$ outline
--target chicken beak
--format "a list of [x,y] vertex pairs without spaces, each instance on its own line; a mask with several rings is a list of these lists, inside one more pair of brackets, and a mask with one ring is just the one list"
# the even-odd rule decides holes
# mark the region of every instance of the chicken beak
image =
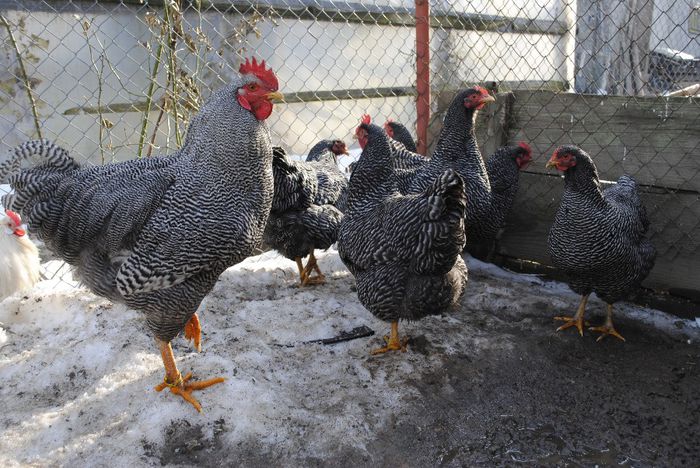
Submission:
[[547,169],[554,168],[556,169],[557,167],[557,162],[551,159],[546,163],[546,166],[545,166]]
[[270,101],[274,100],[279,101],[284,101],[284,96],[281,92],[275,91],[268,93],[265,95],[266,99]]
[[484,96],[481,101],[481,104],[486,104],[495,102],[497,100],[492,95],[488,94],[489,95]]

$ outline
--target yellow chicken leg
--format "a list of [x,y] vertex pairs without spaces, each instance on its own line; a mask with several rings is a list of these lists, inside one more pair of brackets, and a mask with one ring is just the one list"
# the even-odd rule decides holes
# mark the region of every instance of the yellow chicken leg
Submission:
[[398,321],[391,322],[391,329],[390,336],[383,336],[387,346],[370,351],[372,355],[382,354],[391,351],[397,351],[406,352],[407,346],[408,338],[404,337],[403,339],[400,339],[398,331]]
[[553,319],[567,322],[559,327],[558,327],[556,331],[561,331],[571,327],[575,326],[579,332],[580,335],[583,336],[583,320],[585,312],[585,309],[589,295],[582,296],[581,301],[574,317],[564,316],[557,316]]
[[595,341],[599,341],[609,335],[613,336],[623,341],[626,341],[615,329],[612,322],[613,306],[612,304],[607,304],[607,314],[605,324],[602,326],[593,327],[589,327],[589,330],[603,333]]
[[190,319],[185,326],[184,333],[185,337],[188,341],[193,340],[194,346],[197,352],[201,352],[201,325],[197,313],[194,313]]
[[203,381],[187,383],[191,378],[191,373],[189,373],[183,378],[177,368],[170,343],[165,341],[157,340],[160,350],[166,373],[163,383],[156,386],[155,389],[158,393],[168,387],[172,393],[180,396],[188,402],[193,405],[198,412],[202,411],[201,404],[190,394],[195,390],[200,390],[225,381],[225,379],[221,377],[210,379]]
[[300,285],[304,285],[307,275],[306,269],[303,265],[301,257],[295,257],[295,261],[297,265],[299,273],[300,281]]
[[[322,284],[326,283],[325,282],[325,277],[320,270],[318,266],[317,261],[314,254],[314,249],[312,248],[309,254],[309,259],[305,268],[304,269],[305,276],[302,280],[302,286]],[[315,271],[317,276],[310,276]]]

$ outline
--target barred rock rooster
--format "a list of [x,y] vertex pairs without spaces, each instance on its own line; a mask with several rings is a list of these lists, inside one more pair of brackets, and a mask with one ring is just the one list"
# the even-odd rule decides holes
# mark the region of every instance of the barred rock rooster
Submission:
[[350,182],[348,204],[338,237],[338,250],[341,258],[356,280],[359,300],[375,316],[391,323],[391,335],[385,338],[387,345],[371,352],[377,354],[393,350],[405,351],[407,340],[399,338],[398,320],[417,320],[428,315],[441,313],[456,305],[464,291],[467,280],[467,268],[460,254],[465,244],[464,212],[466,204],[463,181],[454,170],[448,169],[437,177],[423,192],[410,195],[402,195],[397,191],[389,138],[379,126],[363,123],[355,130],[363,150]]
[[389,119],[384,123],[384,128],[388,136],[400,143],[410,152],[417,153],[417,148],[414,140],[409,130],[402,124],[391,119]]
[[594,292],[607,303],[607,315],[604,325],[590,329],[602,333],[598,340],[609,335],[624,340],[612,324],[613,304],[622,299],[631,291],[638,287],[653,267],[656,253],[654,246],[646,237],[649,225],[646,211],[640,199],[635,181],[630,176],[622,175],[614,186],[601,191],[597,170],[591,157],[577,146],[567,145],[556,149],[546,166],[564,172],[564,190],[559,208],[549,234],[548,249],[554,265],[567,274],[569,287],[582,297],[575,315],[555,318],[565,322],[557,331],[575,326],[582,336],[585,308],[589,295]]
[[[315,249],[327,249],[337,240],[338,230],[344,214],[331,204],[317,204],[320,183],[315,168],[309,163],[296,162],[289,159],[282,148],[273,147],[273,158],[274,192],[271,212],[264,233],[265,243],[296,263],[299,271],[300,284],[304,286],[323,283],[325,278],[318,266],[314,253]],[[302,258],[308,255],[309,259],[305,267],[302,262]]]
[[224,270],[248,257],[260,243],[271,205],[273,192],[271,135],[264,121],[272,113],[272,99],[281,99],[275,74],[254,59],[241,65],[239,78],[214,93],[191,122],[183,147],[169,156],[140,159],[94,167],[81,167],[63,150],[46,141],[26,143],[47,155],[45,163],[10,177],[15,194],[4,198],[4,204],[25,216],[30,227],[49,249],[73,266],[79,278],[95,293],[145,312],[148,326],[156,338],[165,368],[164,382],[155,388],[159,392],[167,387],[201,411],[201,407],[191,392],[222,382],[222,378],[190,383],[191,374],[181,377],[169,342],[182,331],[199,348],[201,332],[196,310]]
[[0,220],[0,301],[17,291],[22,291],[31,288],[40,278],[40,261],[38,249],[31,240],[27,237],[26,228],[22,223],[20,215],[7,209],[4,216]]

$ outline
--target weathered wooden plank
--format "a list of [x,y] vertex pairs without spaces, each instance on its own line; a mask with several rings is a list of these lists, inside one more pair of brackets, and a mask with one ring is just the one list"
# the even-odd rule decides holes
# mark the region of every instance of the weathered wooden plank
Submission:
[[[658,251],[656,265],[643,285],[658,290],[667,290],[671,288],[683,288],[700,291],[700,238],[697,234],[700,230],[700,198],[697,194],[687,193],[669,193],[655,189],[642,191],[642,197],[651,221],[650,233],[651,239]],[[560,202],[563,185],[562,177],[528,173],[523,173],[521,177],[520,188],[510,215],[507,221],[508,226],[498,245],[498,254],[531,260],[547,265],[551,265],[551,261],[547,253],[547,236]]]
[[592,155],[603,179],[615,180],[622,174],[633,175],[641,184],[700,192],[700,99],[581,95],[562,93],[515,91],[510,121],[509,141],[526,140],[532,145],[535,160],[530,170],[536,172],[545,172],[544,164],[556,147],[562,144],[576,144]]
[[[289,0],[283,1],[270,1],[252,4],[250,2],[230,0],[226,1],[205,1],[201,1],[201,10],[214,9],[222,13],[243,14],[257,13],[267,17],[297,20],[330,21],[349,23],[372,24],[390,26],[415,27],[415,15],[414,8],[406,8],[368,4],[364,2],[346,2]],[[456,9],[447,9],[436,7],[430,19],[432,28],[510,33],[564,35],[569,28],[566,21],[558,19],[550,20],[524,18],[461,12]],[[113,3],[143,5],[143,0],[108,0],[99,3]],[[151,0],[147,3],[152,7],[161,6],[164,0]],[[75,2],[66,2],[68,8]],[[0,4],[11,3],[0,0]]]
[[[346,100],[399,97],[406,96],[412,96],[416,95],[416,91],[415,87],[382,87],[380,88],[345,89],[326,91],[316,91],[290,92],[284,93],[284,103],[288,104],[304,102],[335,101]],[[93,106],[80,106],[67,109],[62,113],[66,115],[109,113],[142,112],[147,108],[147,101],[137,101],[129,103],[113,103],[101,107]]]

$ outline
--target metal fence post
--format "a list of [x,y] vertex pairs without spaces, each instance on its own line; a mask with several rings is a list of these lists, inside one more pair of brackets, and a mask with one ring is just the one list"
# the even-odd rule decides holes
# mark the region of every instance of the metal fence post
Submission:
[[416,86],[417,92],[417,152],[424,155],[427,154],[427,134],[430,115],[430,8],[428,0],[416,0],[416,40],[417,74]]

